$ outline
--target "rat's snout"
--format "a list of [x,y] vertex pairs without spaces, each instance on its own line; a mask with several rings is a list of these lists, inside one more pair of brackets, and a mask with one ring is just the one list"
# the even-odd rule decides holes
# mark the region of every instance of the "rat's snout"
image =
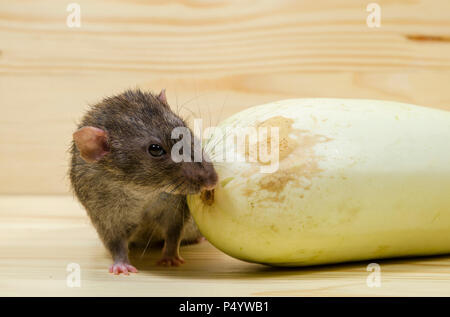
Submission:
[[206,185],[201,189],[204,190],[213,190],[216,186],[216,182],[215,184],[207,185]]
[[201,163],[202,167],[206,174],[204,180],[203,185],[201,189],[204,190],[211,190],[215,188],[217,184],[218,180],[218,176],[216,172],[212,163],[206,153],[203,153],[203,157],[204,159]]
[[211,190],[215,188],[217,184],[218,180],[218,176],[214,168],[212,163],[203,161],[204,162],[196,162],[186,163],[183,169],[183,173],[186,180],[190,186],[193,191],[198,192],[204,190]]
[[[182,174],[188,187],[190,192],[198,193],[198,192],[206,190],[211,190],[215,188],[217,184],[218,180],[218,176],[214,168],[213,164],[210,160],[208,156],[203,150],[196,147],[194,143],[192,145],[194,151],[191,151],[191,160],[188,162],[183,162],[182,170]],[[201,154],[201,161],[197,160],[198,154]]]

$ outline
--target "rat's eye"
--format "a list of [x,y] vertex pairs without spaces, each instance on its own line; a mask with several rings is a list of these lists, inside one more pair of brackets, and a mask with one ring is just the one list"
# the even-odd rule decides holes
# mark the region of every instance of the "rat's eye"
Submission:
[[151,144],[148,148],[148,150],[149,154],[155,157],[159,157],[165,154],[166,153],[164,149],[158,144]]

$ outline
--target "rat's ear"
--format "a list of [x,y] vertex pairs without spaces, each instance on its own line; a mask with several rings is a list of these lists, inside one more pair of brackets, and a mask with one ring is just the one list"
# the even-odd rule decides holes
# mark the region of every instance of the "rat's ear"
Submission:
[[158,96],[157,95],[158,100],[159,100],[163,103],[167,105],[168,104],[167,101],[165,90],[166,89],[162,89]]
[[107,135],[105,131],[101,129],[95,127],[89,126],[85,126],[76,131],[73,135],[74,142],[80,152],[81,157],[87,162],[90,163],[97,162],[106,155],[109,151],[109,147],[107,143]]

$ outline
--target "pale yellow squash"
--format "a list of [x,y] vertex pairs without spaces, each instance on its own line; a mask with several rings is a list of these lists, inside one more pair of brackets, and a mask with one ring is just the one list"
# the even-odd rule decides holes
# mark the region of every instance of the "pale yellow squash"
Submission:
[[[276,102],[247,109],[224,121],[220,127],[278,127],[280,139],[280,159],[278,171],[271,173],[261,173],[259,162],[227,162],[215,164],[220,183],[213,193],[187,197],[189,206],[195,220],[204,236],[220,250],[239,259],[273,265],[298,266],[392,257],[450,253],[450,112],[446,111],[387,101],[347,99],[296,99]],[[223,151],[220,133],[215,133],[205,147],[214,156]],[[236,148],[239,156],[243,152]]]

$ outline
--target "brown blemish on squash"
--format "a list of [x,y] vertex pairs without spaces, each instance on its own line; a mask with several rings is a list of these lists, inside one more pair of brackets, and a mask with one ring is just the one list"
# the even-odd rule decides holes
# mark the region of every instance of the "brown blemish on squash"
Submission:
[[[261,146],[260,142],[266,142],[265,146],[270,154],[273,136],[270,133],[270,129],[274,127],[278,128],[279,144],[279,160],[283,160],[287,156],[295,149],[296,145],[296,140],[290,137],[289,135],[292,131],[292,125],[295,121],[293,119],[280,116],[276,116],[268,119],[255,125],[256,131],[259,131],[259,128],[267,128],[267,136],[262,139],[264,140],[257,140],[256,143],[248,143],[250,142],[248,137],[246,137],[245,142],[245,149],[239,149],[240,151],[245,153],[245,157],[246,161],[250,161],[250,158],[255,157],[258,163],[263,164],[270,164],[270,161],[266,162],[261,160],[261,154],[258,152]],[[258,139],[260,136],[258,134]]]
[[270,228],[273,232],[278,233],[279,231],[278,227],[276,225],[272,224],[270,227]]
[[254,189],[248,188],[244,188],[244,192],[243,195],[248,197],[249,196],[253,195],[255,191]]
[[[279,203],[284,201],[285,199],[285,195],[280,195],[276,193],[272,195],[267,196],[267,195],[262,198],[258,198],[260,197],[258,193],[261,189],[259,187],[255,189],[256,188],[245,187],[243,191],[243,195],[249,198],[251,197],[250,203],[254,208],[254,203],[259,203],[262,201],[270,201]],[[246,183],[249,184],[249,182]]]
[[303,188],[307,190],[310,188],[312,178],[317,175],[323,170],[319,168],[318,162],[320,158],[314,153],[314,146],[320,143],[329,141],[331,139],[318,135],[308,135],[305,131],[297,130],[297,147],[292,156],[284,161],[280,161],[279,169],[274,173],[263,175],[258,183],[261,189],[278,193],[284,190],[285,186],[290,182],[294,186]]
[[[307,190],[312,186],[312,178],[323,172],[318,163],[322,157],[315,154],[314,148],[317,144],[330,141],[331,139],[325,136],[317,134],[312,134],[310,131],[292,128],[294,120],[280,116],[276,116],[257,124],[257,127],[278,127],[280,140],[279,168],[276,172],[262,175],[256,184],[257,188],[251,188],[247,186],[243,194],[248,197],[253,201],[260,203],[269,201],[276,202],[284,202],[285,196],[281,194],[287,184]],[[252,166],[250,174],[247,170],[242,173],[242,177],[248,177],[256,173],[256,167]],[[248,149],[253,147],[246,147],[246,159],[250,153]],[[270,148],[271,138],[267,138],[268,148]],[[258,195],[261,190],[265,192],[264,196]],[[251,185],[250,180],[246,184]]]
[[337,211],[339,216],[338,220],[340,224],[350,223],[354,221],[356,219],[362,208],[361,204],[359,202],[351,200],[345,200],[337,206]]
[[279,203],[284,202],[286,197],[283,194],[282,196],[278,195],[271,195],[273,196],[265,197],[264,201],[270,201]]
[[258,183],[258,184],[261,190],[262,189],[279,193],[281,192],[289,181],[291,181],[295,180],[295,174],[292,174],[292,169],[287,169],[289,170],[285,170],[279,171],[273,174],[268,174],[261,178]]

